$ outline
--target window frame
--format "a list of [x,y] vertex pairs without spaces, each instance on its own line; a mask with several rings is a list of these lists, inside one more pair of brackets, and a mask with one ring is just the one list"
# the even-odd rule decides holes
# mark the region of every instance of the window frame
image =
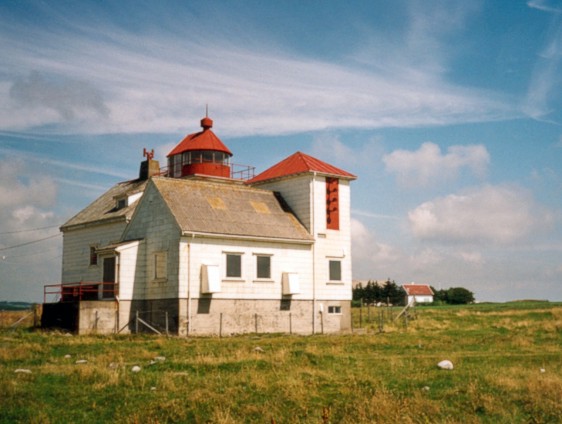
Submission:
[[339,305],[329,305],[328,308],[328,314],[333,315],[341,315],[342,313],[341,306]]
[[[239,252],[224,252],[225,258],[225,279],[238,280],[243,280],[243,260],[242,262],[243,253]],[[238,257],[238,264],[235,268],[239,269],[232,269],[233,264],[229,262],[229,257]],[[239,272],[234,276],[231,271],[237,271]]]
[[89,248],[89,266],[98,266],[99,264],[99,255],[97,251],[98,246],[96,245],[90,245]]
[[[328,279],[330,282],[341,283],[343,282],[342,274],[342,260],[340,259],[329,259],[328,264]],[[338,264],[338,269],[334,269],[332,268],[332,264]],[[333,277],[337,277],[338,278],[333,278]]]
[[[271,259],[273,255],[269,254],[254,254],[256,259],[255,266],[255,270],[256,280],[261,281],[272,281],[272,261]],[[264,261],[262,260],[267,259],[267,276],[260,275],[260,260]]]

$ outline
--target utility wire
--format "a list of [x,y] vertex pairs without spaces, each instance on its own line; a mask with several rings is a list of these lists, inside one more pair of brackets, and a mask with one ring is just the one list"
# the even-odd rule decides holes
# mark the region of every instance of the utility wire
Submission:
[[0,235],[6,235],[19,233],[35,231],[52,228],[59,227],[59,225],[55,225],[51,226],[43,227],[31,229],[20,230],[5,232],[1,232]]
[[17,245],[1,248],[0,247],[0,251],[2,251],[10,249],[24,246],[36,243],[50,239],[57,237],[58,237],[62,234],[59,233],[54,235],[40,239],[24,243]]

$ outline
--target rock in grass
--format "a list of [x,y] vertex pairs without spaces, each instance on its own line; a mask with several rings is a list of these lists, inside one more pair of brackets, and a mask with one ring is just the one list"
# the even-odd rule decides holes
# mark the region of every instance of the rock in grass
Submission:
[[157,356],[153,359],[156,361],[162,362],[165,361],[166,358],[163,356]]
[[137,373],[141,371],[141,367],[137,365],[136,365],[132,367],[131,370],[133,373]]
[[442,360],[444,361],[440,361],[437,365],[440,369],[449,370],[453,370],[453,363],[449,360]]
[[26,374],[31,374],[32,372],[31,370],[27,369],[17,369],[13,372],[17,373]]
[[86,364],[88,361],[84,359],[80,360],[78,360],[74,363],[79,364]]
[[259,346],[258,346],[254,348],[254,351],[258,353],[263,353],[265,352],[264,349]]
[[72,356],[69,354],[67,354],[63,357],[66,359],[70,359]]

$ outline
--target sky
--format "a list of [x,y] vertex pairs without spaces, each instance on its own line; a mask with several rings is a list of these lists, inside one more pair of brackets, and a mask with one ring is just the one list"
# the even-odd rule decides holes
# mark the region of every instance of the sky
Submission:
[[60,283],[62,239],[58,227],[119,181],[136,179],[145,146],[164,164],[166,155],[186,134],[197,132],[207,106],[215,132],[234,154],[233,162],[255,166],[258,173],[299,150],[358,176],[352,184],[352,250],[354,279],[425,283],[440,289],[465,286],[480,301],[535,299],[562,300],[562,1],[532,0],[308,1],[43,1],[3,0],[0,7],[0,300],[41,302],[44,284]]

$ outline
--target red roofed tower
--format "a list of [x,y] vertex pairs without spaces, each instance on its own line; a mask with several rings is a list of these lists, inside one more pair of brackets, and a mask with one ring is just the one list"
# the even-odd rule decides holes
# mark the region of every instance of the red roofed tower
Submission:
[[229,161],[232,156],[231,152],[214,133],[211,129],[213,125],[213,121],[207,116],[201,120],[202,131],[188,135],[168,154],[168,176],[178,178],[193,175],[203,175],[230,178],[231,174]]

